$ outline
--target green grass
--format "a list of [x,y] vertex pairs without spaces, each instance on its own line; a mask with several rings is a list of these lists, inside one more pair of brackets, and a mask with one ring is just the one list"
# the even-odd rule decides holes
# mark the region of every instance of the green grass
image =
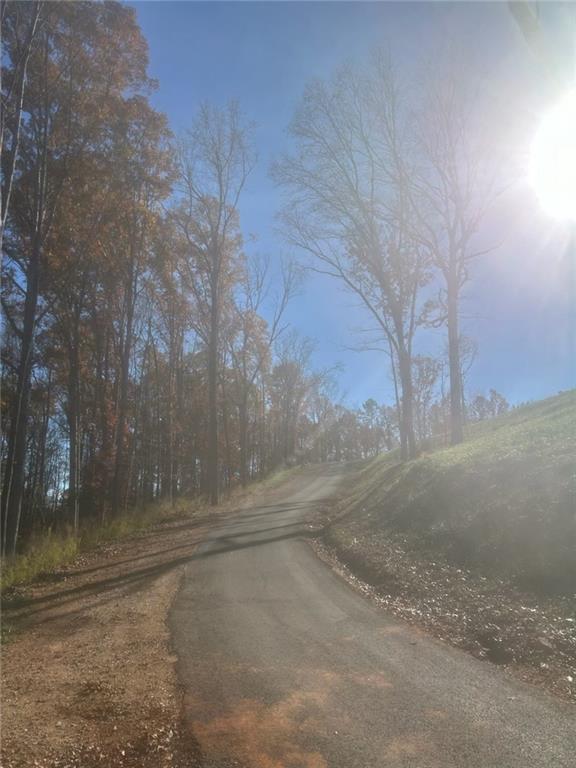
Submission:
[[411,462],[399,464],[387,456],[379,457],[364,470],[341,503],[341,521],[336,534],[341,537],[364,536],[385,531],[404,532],[408,540],[442,554],[450,560],[488,573],[511,577],[531,587],[557,591],[576,592],[576,392],[572,391],[515,410],[507,416],[473,425],[469,428],[466,442],[458,446],[432,451]]
[[49,534],[31,543],[26,552],[7,559],[2,568],[2,590],[7,589],[17,584],[32,580],[41,574],[52,570],[74,559],[80,553],[80,542],[75,536],[60,534]]
[[535,456],[542,460],[552,459],[554,464],[565,455],[574,460],[576,451],[576,391],[570,391],[554,397],[516,409],[504,417],[474,424],[469,428],[467,442],[436,454],[438,460],[447,462],[504,459],[519,457]]

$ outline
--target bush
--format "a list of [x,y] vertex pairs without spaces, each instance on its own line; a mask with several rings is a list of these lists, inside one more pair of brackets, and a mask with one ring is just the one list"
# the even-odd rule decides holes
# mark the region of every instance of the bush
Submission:
[[51,530],[32,536],[23,552],[5,559],[2,565],[1,591],[20,584],[33,580],[74,560],[81,552],[89,550],[107,541],[123,538],[168,518],[181,515],[194,504],[190,500],[182,499],[171,505],[165,501],[156,502],[138,510],[133,510],[126,514],[102,524],[93,522],[84,524],[77,535],[71,529],[56,532]]

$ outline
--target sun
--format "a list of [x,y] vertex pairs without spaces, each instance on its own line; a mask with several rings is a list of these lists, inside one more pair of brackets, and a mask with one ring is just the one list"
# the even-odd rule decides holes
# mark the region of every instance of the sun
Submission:
[[532,183],[543,207],[554,218],[576,220],[576,90],[564,97],[543,119],[532,144],[530,173]]

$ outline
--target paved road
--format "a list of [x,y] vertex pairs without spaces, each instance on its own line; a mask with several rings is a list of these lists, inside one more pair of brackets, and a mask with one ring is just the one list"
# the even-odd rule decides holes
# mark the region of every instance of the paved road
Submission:
[[332,494],[340,482],[346,482],[335,466],[303,470],[292,482],[213,531],[189,564],[170,619],[185,698],[185,722],[198,751],[200,765],[210,768],[381,768],[576,768],[576,710],[527,685],[508,679],[502,671],[428,637],[390,617],[352,589],[317,558],[303,537],[304,521],[316,503]]

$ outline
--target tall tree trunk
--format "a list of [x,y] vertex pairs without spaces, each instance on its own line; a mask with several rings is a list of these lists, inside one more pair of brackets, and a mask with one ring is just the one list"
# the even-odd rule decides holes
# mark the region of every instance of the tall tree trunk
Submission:
[[408,460],[416,457],[416,444],[414,430],[414,421],[413,392],[411,362],[411,357],[405,348],[401,346],[398,353],[399,373],[402,397],[401,418],[401,456],[402,460]]
[[177,368],[175,374],[175,395],[176,423],[178,426],[176,430],[172,426],[174,446],[173,451],[172,487],[171,496],[173,500],[180,494],[182,482],[182,429],[179,427],[184,416],[183,377],[183,334],[179,333],[178,337]]
[[212,301],[210,311],[210,333],[208,349],[208,452],[207,482],[210,504],[214,506],[218,504],[219,497],[218,456],[218,415],[217,411],[218,405],[217,399],[218,376],[218,353],[219,319],[218,293],[217,286],[213,285],[212,290]]
[[401,446],[401,457],[403,454],[407,455],[407,444],[406,437],[402,422],[402,406],[399,391],[394,349],[392,344],[389,339],[390,358],[393,380],[395,399],[395,403]]
[[163,439],[162,420],[161,397],[160,374],[157,345],[155,339],[151,336],[151,341],[154,363],[155,385],[155,423],[154,430],[156,453],[154,473],[156,479],[155,498],[159,498],[163,496],[166,488],[165,483],[165,463],[163,460]]
[[175,440],[175,414],[178,383],[179,357],[179,335],[175,326],[175,316],[170,315],[169,331],[170,335],[169,344],[168,375],[167,418],[166,463],[166,488],[170,506],[174,504],[175,488],[175,455],[176,451]]
[[259,443],[259,453],[258,472],[260,477],[264,476],[270,463],[270,459],[268,451],[269,442],[267,438],[267,434],[266,429],[267,425],[266,420],[266,387],[264,377],[262,377],[261,391],[260,414]]
[[112,450],[112,433],[110,422],[108,405],[110,329],[108,323],[103,330],[97,316],[94,321],[94,336],[96,360],[95,405],[97,412],[96,421],[98,425],[100,434],[100,444],[96,451],[97,459],[94,473],[95,487],[99,489],[98,498],[94,502],[94,507],[100,515],[101,522],[104,522],[107,512],[107,504],[110,494],[102,493],[103,489],[109,487],[110,471],[110,458]]
[[26,445],[31,387],[31,375],[33,359],[34,338],[39,291],[40,259],[41,253],[39,232],[37,232],[32,249],[27,271],[27,283],[16,394],[12,411],[8,445],[7,461],[2,494],[2,548],[4,553],[15,553],[20,523],[24,485]]
[[233,466],[232,453],[232,449],[230,437],[228,399],[226,393],[224,382],[222,382],[222,422],[225,452],[225,458],[222,474],[225,481],[225,487],[230,489],[235,467]]
[[39,441],[39,455],[38,462],[37,493],[33,496],[31,513],[33,518],[37,511],[38,494],[41,499],[40,512],[43,520],[45,514],[46,484],[46,448],[51,410],[52,371],[49,370],[48,375],[46,395],[43,412],[42,424]]
[[242,487],[247,487],[249,477],[248,462],[248,412],[247,393],[243,393],[240,404],[239,411],[239,437],[240,459],[240,479]]
[[74,312],[74,327],[71,331],[72,337],[69,350],[68,405],[69,445],[69,506],[71,519],[76,533],[79,527],[79,497],[80,447],[79,425],[80,411],[79,346],[79,312]]
[[112,511],[114,515],[118,514],[121,508],[122,500],[122,493],[125,476],[125,432],[127,419],[130,364],[133,336],[133,326],[136,291],[136,267],[132,254],[129,274],[126,286],[126,322],[124,338],[121,345],[120,380],[116,434],[116,448],[115,465],[112,494]]
[[170,350],[168,373],[167,424],[166,459],[166,487],[169,504],[173,507],[174,499],[173,495],[174,493],[174,394],[175,362],[173,354],[173,346],[171,341]]
[[[20,139],[28,63],[37,31],[42,3],[36,0],[30,10],[30,18],[27,37],[23,47],[23,51],[21,59],[18,63],[19,72],[17,81],[14,85],[15,93],[15,113],[12,117],[13,123],[13,130],[12,143],[10,150],[6,152],[6,161],[3,168],[4,184],[0,196],[1,217],[0,222],[0,261],[3,256],[2,246],[3,242],[3,235],[10,206],[10,201],[16,165],[19,154]],[[7,116],[8,111],[4,103],[2,111],[2,118],[0,122],[0,153],[4,156],[5,151],[4,144]],[[2,70],[0,66],[0,86],[2,77]]]
[[448,334],[449,367],[450,379],[450,408],[451,416],[450,420],[451,444],[455,445],[463,442],[463,397],[460,358],[458,306],[458,280],[453,268],[447,284]]

